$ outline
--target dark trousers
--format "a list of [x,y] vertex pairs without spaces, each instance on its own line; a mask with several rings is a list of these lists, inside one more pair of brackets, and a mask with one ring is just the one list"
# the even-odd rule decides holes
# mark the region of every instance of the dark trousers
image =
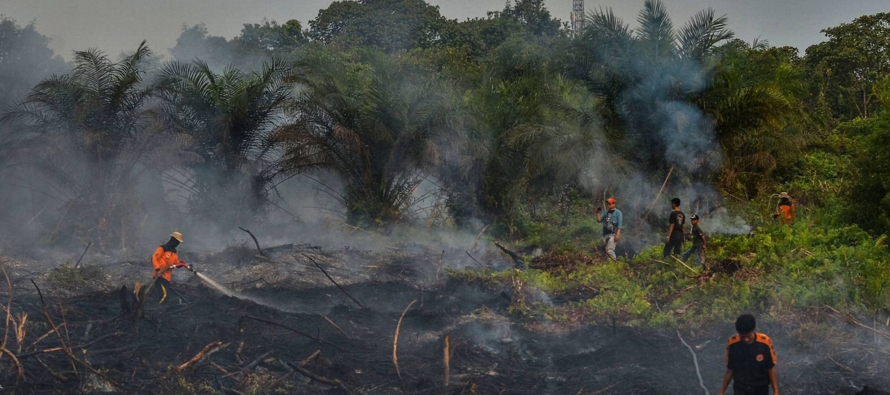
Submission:
[[750,386],[738,385],[734,383],[733,387],[733,391],[734,395],[769,395],[769,386],[758,386],[754,387]]
[[673,239],[666,242],[663,250],[663,257],[666,258],[671,254],[678,256],[681,254],[681,250],[683,242],[683,239]]
[[156,290],[159,299],[159,303],[163,302],[167,296],[171,293],[178,297],[183,302],[187,302],[187,299],[179,293],[172,287],[170,282],[165,279],[161,277],[157,277],[155,285]]

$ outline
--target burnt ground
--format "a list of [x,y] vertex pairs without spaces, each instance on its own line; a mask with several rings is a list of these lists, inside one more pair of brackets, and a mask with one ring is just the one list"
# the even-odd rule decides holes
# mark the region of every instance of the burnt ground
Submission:
[[[381,252],[349,250],[327,251],[307,246],[285,246],[263,259],[244,249],[194,258],[202,272],[238,292],[241,298],[221,295],[187,272],[177,273],[177,288],[191,303],[181,304],[172,294],[164,304],[147,303],[144,319],[122,313],[117,287],[141,279],[136,261],[98,264],[106,278],[83,289],[63,289],[33,269],[36,263],[6,260],[13,286],[12,317],[16,323],[26,322],[21,340],[10,323],[6,348],[18,357],[24,375],[18,379],[8,355],[0,359],[0,393],[51,394],[102,392],[133,394],[347,394],[702,394],[691,354],[672,328],[643,329],[622,325],[563,325],[510,313],[510,298],[505,290],[448,279],[443,266],[475,265],[461,251],[436,254],[414,247]],[[765,321],[758,328],[773,337],[779,356],[779,379],[783,394],[878,394],[890,387],[889,343],[849,323],[824,326],[830,318],[810,317],[791,322]],[[683,339],[695,349],[704,383],[712,395],[717,393],[723,371],[723,344],[732,331],[731,323],[681,332]],[[393,361],[393,337],[402,311],[416,299],[401,323],[398,348],[399,379]],[[42,288],[48,315],[62,335],[51,334],[31,278]],[[308,258],[318,261],[365,309],[332,285]],[[499,270],[511,265],[498,256],[479,254],[478,259]],[[207,347],[208,354],[182,370],[176,369]],[[447,386],[444,353],[447,337],[450,354]],[[5,306],[7,292],[0,295]],[[60,347],[72,350],[70,357]]]

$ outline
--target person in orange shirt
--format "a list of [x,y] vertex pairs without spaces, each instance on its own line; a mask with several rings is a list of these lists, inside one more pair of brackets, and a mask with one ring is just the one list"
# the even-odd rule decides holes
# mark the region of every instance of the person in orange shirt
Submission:
[[183,242],[182,234],[178,232],[173,232],[168,242],[158,247],[152,257],[153,272],[152,275],[161,287],[162,295],[159,303],[163,302],[166,298],[168,288],[183,300],[185,299],[169,285],[172,279],[172,270],[175,268],[183,268],[192,269],[186,262],[180,260],[176,251],[176,247]]
[[775,211],[774,218],[779,218],[783,224],[792,224],[794,220],[795,216],[795,206],[787,192],[781,192],[779,196],[780,199]]

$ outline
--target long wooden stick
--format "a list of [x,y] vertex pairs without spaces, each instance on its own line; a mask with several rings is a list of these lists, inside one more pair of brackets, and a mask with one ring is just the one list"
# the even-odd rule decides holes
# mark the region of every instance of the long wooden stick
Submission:
[[675,168],[671,167],[657,195],[653,201],[647,209],[645,214],[644,217],[648,217],[648,216],[651,211],[651,210],[657,202],[657,201],[664,189],[674,169]]
[[669,255],[671,258],[685,267],[689,270],[695,273],[697,273],[697,271],[691,267],[686,264],[686,263],[672,255]]
[[301,254],[312,262],[315,266],[319,268],[328,279],[341,291],[363,309],[367,308],[357,299],[350,294],[337,283],[314,259],[305,254]]
[[323,319],[334,327],[350,340],[351,338],[340,326],[333,322],[333,321],[323,314],[320,314]]
[[400,331],[400,327],[404,317],[413,304],[417,303],[417,298],[408,305],[402,313],[398,321],[393,340],[392,357],[396,372],[399,379],[400,383],[402,383],[402,379],[398,363],[397,351],[398,347],[398,340]]

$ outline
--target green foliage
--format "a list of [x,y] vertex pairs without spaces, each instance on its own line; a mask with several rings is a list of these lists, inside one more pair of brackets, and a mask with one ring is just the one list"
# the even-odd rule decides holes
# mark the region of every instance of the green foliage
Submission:
[[[568,270],[448,271],[450,277],[464,281],[509,286],[519,280],[526,294],[540,292],[549,295],[593,290],[599,290],[597,295],[581,302],[560,306],[527,304],[517,312],[530,317],[541,316],[556,320],[576,320],[579,314],[589,320],[598,321],[615,318],[628,325],[686,325],[697,326],[730,320],[745,310],[769,314],[799,313],[829,305],[842,310],[869,314],[890,305],[890,252],[884,244],[886,237],[875,238],[855,225],[835,225],[834,213],[801,214],[794,225],[765,224],[750,235],[730,236],[713,235],[709,238],[706,262],[716,274],[704,278],[671,260],[661,261],[661,245],[645,248],[630,261],[613,262],[594,254],[592,264],[579,264]],[[591,254],[589,248],[557,243],[558,248]],[[543,226],[532,221],[531,228]],[[576,228],[582,222],[572,222]]]
[[67,262],[50,271],[47,279],[50,285],[55,288],[73,292],[80,292],[88,290],[94,290],[104,283],[105,275],[99,266],[86,265],[75,268]]
[[324,169],[335,171],[347,184],[345,195],[330,194],[345,206],[347,219],[352,223],[385,226],[412,217],[413,192],[427,174],[437,175],[437,170],[452,164],[444,153],[460,147],[461,107],[447,80],[429,75],[409,62],[404,62],[398,57],[373,51],[357,54],[359,61],[324,50],[305,57],[298,65],[298,71],[293,77],[303,88],[302,93],[291,103],[292,123],[277,130],[274,141],[284,146],[283,164],[285,171],[294,173]]
[[371,48],[389,53],[420,48],[427,48],[438,45],[443,36],[454,23],[443,17],[436,6],[432,6],[421,0],[363,0],[359,1],[335,1],[327,8],[320,11],[317,17],[309,22],[311,29],[308,36],[326,45],[345,48]]
[[21,27],[16,21],[5,16],[0,16],[0,112],[16,101],[21,100],[40,79],[54,73],[63,71],[66,67],[65,62],[48,47],[50,39],[39,33],[33,22]]
[[828,36],[828,40],[807,48],[805,61],[809,70],[815,77],[813,81],[818,97],[824,97],[837,118],[847,120],[859,117],[867,118],[876,114],[882,105],[875,94],[874,87],[890,73],[890,13],[877,13],[879,14],[861,16],[852,22],[821,30]]

